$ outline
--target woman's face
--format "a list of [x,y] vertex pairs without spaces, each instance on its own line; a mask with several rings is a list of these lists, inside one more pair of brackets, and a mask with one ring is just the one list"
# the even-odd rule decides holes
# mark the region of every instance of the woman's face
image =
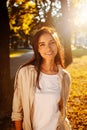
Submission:
[[38,41],[38,51],[43,59],[48,61],[49,60],[54,60],[56,55],[57,55],[57,45],[55,41],[51,35],[46,33],[42,34],[44,35],[41,35]]

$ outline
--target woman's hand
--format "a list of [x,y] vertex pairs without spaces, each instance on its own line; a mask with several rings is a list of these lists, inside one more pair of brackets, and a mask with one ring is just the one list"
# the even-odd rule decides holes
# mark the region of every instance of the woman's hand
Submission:
[[16,130],[22,130],[22,120],[18,121],[15,121],[15,126]]

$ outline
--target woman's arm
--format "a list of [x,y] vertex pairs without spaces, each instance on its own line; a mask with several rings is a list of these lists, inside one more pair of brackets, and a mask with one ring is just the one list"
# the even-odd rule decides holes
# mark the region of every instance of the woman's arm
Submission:
[[21,94],[22,96],[21,91],[22,91],[21,88],[22,86],[21,81],[22,81],[21,77],[21,73],[16,73],[14,87],[13,103],[12,106],[12,114],[11,117],[13,122],[14,120],[14,123],[16,130],[22,130],[22,126],[23,116],[23,110],[22,102],[22,98]]
[[22,130],[22,120],[18,121],[15,121],[15,129],[18,130]]

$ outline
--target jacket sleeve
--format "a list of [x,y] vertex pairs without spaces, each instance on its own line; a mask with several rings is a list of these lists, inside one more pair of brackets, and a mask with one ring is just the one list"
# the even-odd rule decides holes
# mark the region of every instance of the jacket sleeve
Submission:
[[58,126],[56,130],[71,130],[71,125],[70,127],[69,121],[66,117],[66,109],[67,101],[69,96],[71,83],[71,79],[70,74],[66,71],[64,70],[62,82],[62,92],[61,90],[62,94],[61,97],[62,95],[62,99],[63,103],[62,101],[62,107],[60,117],[58,122]]
[[15,121],[22,120],[23,116],[22,109],[22,96],[21,92],[22,82],[22,78],[20,70],[16,73],[15,79],[14,88],[13,103],[12,108],[12,116],[11,117],[13,121]]
[[[69,97],[70,91],[71,81],[71,77],[69,73],[67,72],[65,76],[65,82],[64,80],[65,85],[63,86],[65,86],[64,90],[65,96],[64,95],[65,101],[65,103],[67,103],[67,101]],[[66,104],[65,104],[65,105],[66,105]]]

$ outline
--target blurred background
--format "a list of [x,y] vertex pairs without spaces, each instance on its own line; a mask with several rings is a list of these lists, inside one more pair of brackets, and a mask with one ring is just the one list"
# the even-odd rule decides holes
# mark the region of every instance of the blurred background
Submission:
[[87,128],[87,73],[87,0],[0,0],[0,129],[5,130],[13,130],[14,128],[13,124],[11,121],[12,102],[13,94],[13,89],[14,77],[17,70],[20,65],[27,61],[31,57],[33,53],[32,46],[32,40],[33,36],[38,29],[42,26],[50,26],[55,28],[57,32],[60,37],[61,43],[63,45],[65,56],[65,63],[66,69],[70,72],[72,79],[72,83],[70,95],[67,107],[67,115],[70,121],[73,130],[86,130]]

